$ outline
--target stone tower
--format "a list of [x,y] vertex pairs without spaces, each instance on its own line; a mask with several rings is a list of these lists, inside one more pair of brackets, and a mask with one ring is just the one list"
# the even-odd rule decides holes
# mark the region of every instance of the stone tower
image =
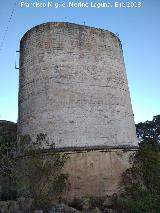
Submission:
[[[124,63],[122,47],[119,38],[112,33],[108,31],[91,27],[69,23],[53,22],[39,25],[26,32],[21,40],[20,47],[20,75],[19,98],[19,106],[18,129],[19,134],[30,134],[34,141],[38,133],[46,133],[49,138],[51,144],[54,144],[56,151],[68,152],[71,157],[66,168],[70,175],[71,181],[71,189],[70,196],[92,195],[97,194],[102,195],[107,193],[111,193],[117,190],[119,177],[124,170],[128,167],[128,155],[138,146],[137,142],[133,115]],[[43,147],[47,148],[46,143]]]

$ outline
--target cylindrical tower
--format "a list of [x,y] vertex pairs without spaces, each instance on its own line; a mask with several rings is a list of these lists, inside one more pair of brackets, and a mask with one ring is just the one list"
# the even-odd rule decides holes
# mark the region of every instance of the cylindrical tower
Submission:
[[46,133],[51,143],[54,143],[56,149],[74,149],[89,148],[93,149],[110,147],[114,148],[119,147],[132,147],[137,146],[137,142],[133,115],[124,63],[122,47],[119,38],[112,33],[108,31],[91,27],[68,23],[63,23],[58,22],[42,24],[34,27],[25,34],[21,40],[20,47],[20,75],[19,98],[19,107],[18,128],[19,134],[30,134],[33,140],[38,133]]
[[[27,32],[23,37],[20,44],[20,72],[19,103],[18,134],[23,135],[30,134],[33,143],[39,133],[46,133],[51,145],[55,147],[54,152],[66,152],[70,157],[64,167],[64,171],[69,174],[70,190],[65,199],[73,199],[74,197],[91,196],[98,196],[115,193],[119,188],[119,183],[121,175],[129,166],[129,155],[135,151],[137,144],[135,128],[125,68],[121,43],[119,39],[111,32],[104,30],[75,24],[74,23],[49,23],[38,25]],[[49,146],[44,142],[43,147],[47,149],[47,155]]]

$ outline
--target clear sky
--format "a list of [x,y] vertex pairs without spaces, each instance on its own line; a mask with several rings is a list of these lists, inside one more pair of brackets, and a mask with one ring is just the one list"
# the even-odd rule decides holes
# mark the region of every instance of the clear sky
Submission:
[[[17,121],[18,101],[18,82],[19,70],[15,70],[15,60],[18,67],[18,54],[15,50],[19,50],[19,42],[24,33],[35,25],[46,22],[64,21],[81,24],[85,24],[91,26],[106,29],[119,34],[123,46],[125,63],[130,91],[133,110],[135,117],[135,123],[151,120],[154,115],[160,114],[160,0],[145,0],[139,1],[142,5],[141,7],[125,8],[115,7],[115,2],[122,3],[132,2],[131,1],[121,0],[123,1],[115,0],[84,0],[80,1],[76,0],[56,0],[52,1],[44,0],[24,0],[20,1],[10,0],[1,0],[0,3],[0,83],[0,120],[5,119],[3,120]],[[53,7],[34,8],[30,5],[30,7],[21,7],[21,2],[30,3],[41,2],[48,4],[48,2],[63,4],[64,8],[61,7],[57,9]],[[68,8],[68,3],[70,2],[78,3],[79,2],[88,3],[89,7],[87,8]],[[92,8],[90,3],[111,3],[112,8]],[[137,2],[134,6],[138,6]],[[17,2],[15,7],[15,2]]]

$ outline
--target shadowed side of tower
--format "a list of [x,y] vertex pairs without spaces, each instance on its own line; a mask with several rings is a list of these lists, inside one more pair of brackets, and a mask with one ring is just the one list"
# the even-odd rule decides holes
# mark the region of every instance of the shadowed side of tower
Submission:
[[[33,141],[38,133],[46,133],[51,144],[55,145],[55,150],[65,152],[69,154],[70,158],[66,165],[65,169],[70,175],[71,187],[69,197],[88,195],[103,195],[107,193],[111,193],[117,190],[119,178],[123,171],[129,166],[128,161],[128,156],[137,146],[137,142],[134,121],[123,57],[123,53],[120,41],[114,34],[108,31],[75,24],[58,22],[39,25],[31,29],[23,36],[20,46],[20,71],[19,104],[18,133],[31,135]],[[47,149],[47,144],[43,145]]]

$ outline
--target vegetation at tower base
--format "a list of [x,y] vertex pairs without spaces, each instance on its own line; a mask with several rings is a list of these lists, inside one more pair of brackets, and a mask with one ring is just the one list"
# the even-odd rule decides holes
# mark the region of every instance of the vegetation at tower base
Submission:
[[159,213],[160,209],[159,205],[160,203],[160,115],[154,116],[152,121],[147,121],[143,123],[136,124],[137,136],[140,142],[140,147],[136,154],[131,159],[133,166],[124,173],[123,179],[125,187],[124,194],[120,198],[119,205],[120,203],[121,208],[130,213]]
[[17,126],[15,123],[7,121],[1,120],[0,123],[0,199],[4,200],[11,199],[15,199],[16,195],[16,190],[14,182],[14,176],[15,162],[13,159],[17,137]]
[[[18,147],[20,147],[19,151],[24,155],[18,156],[20,157],[15,156],[15,151],[17,147],[16,142],[16,138],[11,134],[3,129],[0,135],[1,142],[0,145],[0,178],[1,194],[0,200],[14,200],[19,197],[25,197],[33,199],[33,207],[42,207],[49,206],[50,202],[60,197],[63,191],[69,187],[68,179],[68,175],[62,173],[62,169],[68,157],[64,154],[53,152],[52,157],[44,155],[40,149],[34,149],[33,145],[36,147],[37,144],[43,143],[43,140],[46,140],[47,136],[45,134],[41,134],[37,135],[37,140],[35,143],[31,143],[29,135],[21,136]],[[10,139],[7,144],[8,137]]]
[[[42,153],[42,149],[36,147],[43,147],[43,143],[49,141],[46,134],[42,134],[37,135],[37,139],[35,143],[31,142],[29,136],[22,136],[20,141],[22,144],[26,143],[24,147],[23,145],[21,151],[25,157],[19,159],[21,160],[17,162],[17,168],[16,170],[20,181],[18,181],[19,186],[19,190],[18,194],[23,196],[32,198],[34,201],[34,207],[45,207],[49,206],[51,202],[55,199],[59,198],[65,189],[69,188],[68,178],[67,174],[62,173],[62,169],[65,163],[68,158],[66,154],[56,152],[52,153],[52,157],[46,155]],[[53,148],[52,144],[50,148]],[[21,144],[18,145],[21,147]],[[49,143],[48,146],[49,148]]]
[[[123,183],[125,187],[123,193],[120,195],[113,195],[113,197],[95,198],[87,198],[79,200],[76,200],[70,204],[72,207],[76,208],[80,211],[96,212],[95,209],[99,209],[99,212],[107,212],[113,210],[112,212],[123,213],[159,213],[160,193],[160,115],[156,115],[152,121],[147,121],[136,125],[137,135],[140,142],[139,144],[140,148],[135,155],[131,157],[132,168],[128,169],[123,176]],[[68,186],[67,174],[60,174],[62,168],[67,159],[65,155],[53,154],[52,161],[51,163],[49,156],[46,159],[40,150],[35,151],[32,147],[29,152],[27,151],[30,146],[30,136],[22,136],[20,141],[27,145],[21,147],[21,151],[24,155],[22,161],[16,161],[16,165],[18,165],[18,171],[15,172],[14,161],[8,161],[12,164],[4,162],[0,158],[0,167],[1,173],[0,186],[4,184],[1,179],[11,177],[8,192],[6,187],[2,187],[4,191],[0,199],[14,199],[16,195],[12,189],[13,183],[15,184],[17,192],[15,191],[19,197],[21,195],[35,199],[34,200],[34,205],[44,207],[49,205],[48,202],[53,198],[60,195],[63,190]],[[9,139],[12,143],[7,143],[8,133],[10,136],[10,128],[4,128],[2,133],[2,124],[0,127],[0,152],[1,156],[5,157],[13,156],[12,151],[16,140]],[[44,134],[37,135],[37,140],[35,144],[43,142],[43,140],[47,140],[47,136]],[[56,171],[50,183],[51,167]],[[16,134],[11,135],[15,138]],[[25,160],[26,164],[22,164]],[[49,185],[45,185],[49,181]],[[50,189],[47,191],[47,186]],[[16,158],[9,158],[14,160]],[[58,167],[59,173],[57,170]]]

